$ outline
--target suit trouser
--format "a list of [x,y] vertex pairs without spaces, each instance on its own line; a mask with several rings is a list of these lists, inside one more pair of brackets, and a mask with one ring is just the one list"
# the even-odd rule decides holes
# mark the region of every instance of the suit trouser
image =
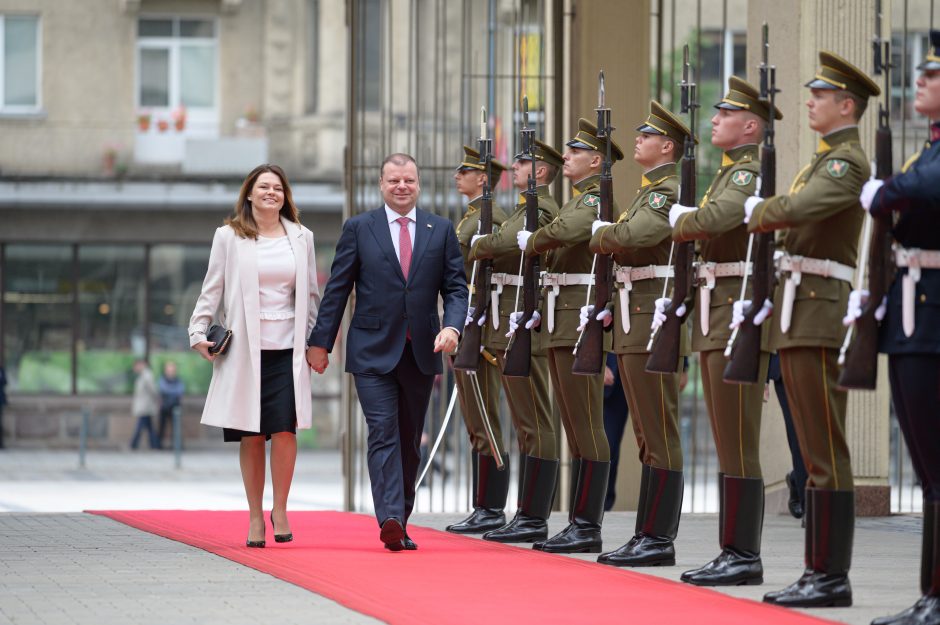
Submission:
[[683,471],[683,457],[678,420],[679,373],[668,374],[648,373],[645,369],[649,354],[645,353],[617,354],[619,372],[626,396],[639,449],[639,457],[643,464],[675,471]]
[[819,489],[850,491],[855,490],[849,451],[845,435],[847,392],[839,389],[837,383],[839,372],[837,349],[812,346],[779,349],[781,370],[801,451],[809,477],[807,486]]
[[940,431],[940,412],[936,409],[940,399],[940,354],[891,354],[889,358],[889,376],[896,415],[910,453],[914,470],[921,483],[925,501],[940,501]]
[[[471,378],[466,372],[454,370],[455,378],[461,409],[471,445],[472,450],[488,456],[493,456],[483,423],[484,416],[479,405]],[[500,368],[492,364],[481,355],[476,371],[476,376],[488,420],[496,440],[502,444],[502,435],[499,416],[499,404]]]
[[[758,478],[762,477],[759,454],[761,415],[763,404],[764,384],[730,384],[723,381],[723,374],[728,360],[721,349],[700,352],[700,364],[705,404],[709,415],[721,472],[734,477]],[[758,379],[761,383],[766,378],[770,354],[761,352]]]
[[[547,356],[533,354],[531,358],[530,375],[526,377],[517,377],[501,376],[502,385],[506,396],[517,438],[518,448],[523,455],[550,460],[558,459],[558,447],[549,397],[550,389]],[[500,370],[505,366],[505,351],[496,351]]]
[[574,361],[571,346],[548,347],[548,363],[553,387],[555,391],[569,447],[573,456],[593,461],[606,462],[610,460],[610,452],[603,423],[603,374],[591,376],[576,375],[571,372]]
[[406,523],[412,511],[415,497],[415,486],[420,458],[420,440],[435,375],[426,375],[417,367],[411,344],[408,340],[396,368],[385,374],[354,374],[356,388],[368,428],[368,447],[367,458],[376,517],[380,524],[389,518],[396,518]]

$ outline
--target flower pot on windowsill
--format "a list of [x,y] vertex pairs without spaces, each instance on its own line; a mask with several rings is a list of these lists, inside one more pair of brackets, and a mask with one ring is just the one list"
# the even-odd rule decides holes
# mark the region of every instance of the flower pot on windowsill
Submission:
[[138,125],[139,132],[148,132],[150,127],[151,121],[149,116],[140,116],[137,121]]
[[157,127],[158,131],[162,133],[167,131],[169,128],[169,122],[166,120],[162,119],[157,121]]

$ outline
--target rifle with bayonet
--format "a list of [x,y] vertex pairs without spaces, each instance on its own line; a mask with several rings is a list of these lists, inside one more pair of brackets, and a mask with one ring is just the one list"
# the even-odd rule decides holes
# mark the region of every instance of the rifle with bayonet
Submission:
[[[530,376],[532,335],[533,330],[525,327],[537,309],[539,297],[540,261],[538,255],[526,256],[523,252],[522,279],[522,286],[517,286],[515,310],[518,306],[519,289],[522,288],[523,314],[507,346],[503,371],[503,375],[510,377],[525,377]],[[528,127],[528,101],[526,96],[523,100],[522,152],[528,155],[531,162],[531,169],[525,194],[525,230],[533,232],[539,228],[539,211],[536,172],[534,129]],[[533,331],[538,331],[541,326],[537,326]]]
[[[867,263],[869,297],[860,314],[847,332],[839,359],[842,368],[837,385],[844,389],[875,390],[877,381],[878,339],[878,322],[876,312],[887,292],[892,272],[891,261],[891,215],[876,216],[866,215],[861,252],[859,256],[857,289],[861,289],[865,268]],[[876,157],[875,175],[879,179],[884,180],[891,176],[893,167],[892,146],[892,134],[890,126],[890,40],[882,40],[882,0],[876,0],[875,13],[875,36],[873,40],[874,74],[884,76],[883,102],[879,106],[879,126],[876,133],[875,153]],[[855,336],[852,340],[853,326]]]
[[[599,313],[606,308],[612,312],[611,300],[613,292],[613,257],[608,254],[596,254],[593,261],[594,269],[594,299],[593,308],[574,348],[574,361],[571,373],[579,375],[598,375],[603,373],[606,358],[603,347],[605,330],[612,328],[612,323],[605,329],[604,322],[596,319]],[[600,70],[599,79],[597,117],[597,138],[606,141],[606,148],[603,158],[600,180],[598,218],[602,221],[613,222],[612,140],[611,111],[606,105],[604,72]],[[590,302],[590,285],[588,285],[588,302]]]
[[[664,311],[666,319],[658,329],[652,333],[647,349],[651,352],[644,369],[651,373],[677,373],[680,363],[680,347],[684,321],[691,312],[694,304],[693,275],[694,241],[672,244],[670,255],[674,262],[673,295],[669,304]],[[697,88],[689,59],[689,46],[684,47],[683,76],[680,84],[681,102],[681,113],[689,115],[690,133],[685,139],[680,176],[679,203],[685,206],[694,206],[696,202],[696,170],[695,137],[698,107]],[[664,285],[664,298],[668,287],[668,276]]]
[[[771,232],[749,235],[748,250],[739,301],[745,300],[752,247],[754,252],[751,304],[744,312],[744,319],[733,331],[726,347],[725,354],[729,359],[723,374],[723,380],[728,383],[751,384],[766,382],[759,378],[762,326],[754,322],[756,315],[762,310],[765,300],[771,299],[776,281],[776,271],[774,263],[775,233]],[[776,193],[775,109],[776,86],[775,81],[776,67],[769,64],[769,26],[764,22],[762,32],[763,53],[760,68],[760,99],[767,103],[769,112],[761,148],[761,172],[758,181],[758,194],[764,199],[771,197]]]

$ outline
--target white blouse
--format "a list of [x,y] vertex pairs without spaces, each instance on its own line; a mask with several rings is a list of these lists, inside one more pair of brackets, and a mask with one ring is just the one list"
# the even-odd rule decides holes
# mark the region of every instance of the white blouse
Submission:
[[296,261],[286,235],[270,239],[259,235],[257,239],[257,262],[259,278],[260,328],[261,332],[260,349],[265,350],[277,350],[293,348],[295,283],[296,279]]

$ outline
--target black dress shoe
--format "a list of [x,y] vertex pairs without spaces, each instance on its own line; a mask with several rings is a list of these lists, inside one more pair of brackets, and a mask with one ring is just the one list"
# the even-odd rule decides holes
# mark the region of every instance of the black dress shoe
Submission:
[[532,549],[541,551],[549,540],[555,540],[565,536],[572,531],[575,527],[573,523],[569,522],[569,523],[565,528],[555,535],[550,539],[546,538],[545,540],[538,540],[533,543]]
[[934,596],[923,596],[911,607],[900,613],[890,616],[877,618],[872,621],[870,625],[935,625],[940,624],[940,597]]
[[528,543],[540,541],[546,541],[548,530],[547,522],[541,518],[531,517],[520,512],[510,523],[503,527],[488,532],[483,535],[484,540],[503,543]]
[[580,524],[576,521],[569,526],[568,531],[559,534],[545,541],[541,546],[541,551],[549,553],[601,553],[602,547],[601,526],[594,524]]
[[445,527],[446,531],[461,534],[480,534],[503,527],[506,523],[505,516],[503,510],[478,507],[465,519],[459,522]]
[[852,605],[852,590],[847,574],[832,574],[806,569],[800,579],[782,590],[765,594],[763,601],[784,607],[847,607]]
[[625,567],[675,566],[675,551],[672,539],[642,534],[635,536],[626,544],[615,551],[602,554],[597,561],[603,564]]
[[407,550],[417,550],[418,548],[417,544],[405,533],[403,541],[404,549]]
[[400,551],[406,549],[403,541],[405,534],[402,524],[396,518],[392,517],[387,519],[382,523],[380,533],[380,539],[384,544],[386,549],[393,551]]
[[684,572],[681,576],[681,581],[700,586],[722,586],[759,585],[763,583],[763,570],[760,555],[742,553],[730,548],[725,548],[715,559],[700,568]]
[[[275,542],[280,543],[284,543],[293,541],[293,533],[279,534],[275,533],[274,536]],[[272,529],[275,525],[273,518],[273,510],[270,515],[272,525]]]
[[801,519],[804,515],[804,510],[803,495],[797,485],[792,473],[786,474],[786,482],[789,488],[788,509],[790,513],[794,518]]

